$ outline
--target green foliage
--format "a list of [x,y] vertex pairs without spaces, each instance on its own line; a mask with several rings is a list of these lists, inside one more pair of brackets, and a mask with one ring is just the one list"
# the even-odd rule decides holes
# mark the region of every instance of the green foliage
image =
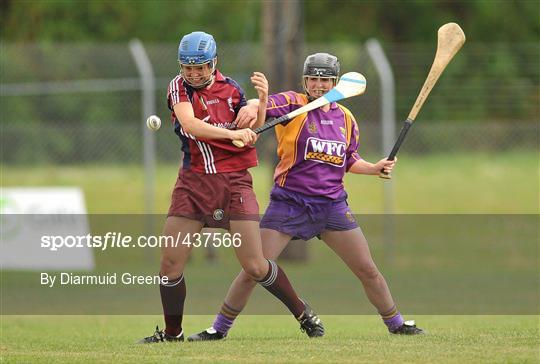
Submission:
[[260,6],[260,2],[247,0],[223,1],[199,1],[195,0],[177,1],[162,0],[154,1],[133,1],[129,0],[109,1],[92,1],[88,0],[74,1],[67,0],[53,1],[40,1],[36,0],[24,1],[6,0],[4,6],[6,10],[0,18],[4,39],[12,41],[125,41],[136,38],[148,41],[178,41],[180,35],[198,29],[213,33],[218,40],[254,40],[258,32],[257,22]]
[[[219,41],[253,41],[260,38],[261,10],[261,0],[247,0],[219,1],[215,0],[151,1],[139,1],[121,0],[115,1],[65,0],[47,1],[29,0],[23,1],[3,0],[0,19],[3,40],[15,41],[125,41],[135,37],[148,41],[177,41],[180,34],[199,29],[215,34]],[[306,40],[310,42],[323,41],[363,41],[371,37],[393,42],[431,41],[434,25],[452,21],[460,23],[466,31],[470,39],[476,41],[537,42],[540,32],[540,5],[537,1],[523,0],[512,1],[496,0],[440,0],[434,1],[416,0],[398,1],[338,0],[302,1]]]
[[[398,119],[407,114],[425,78],[435,52],[437,27],[448,21],[456,21],[464,28],[468,42],[445,72],[430,98],[429,105],[422,110],[422,118],[435,121],[448,119],[464,121],[537,121],[540,116],[540,16],[540,2],[524,0],[429,1],[421,0],[395,1],[341,1],[318,0],[303,2],[306,49],[314,44],[339,55],[344,65],[357,65],[362,44],[369,38],[380,39],[390,59],[396,79],[397,111]],[[217,1],[82,1],[24,1],[4,0],[0,14],[2,83],[136,77],[137,71],[127,48],[127,41],[137,37],[145,42],[158,77],[170,78],[175,72],[175,48],[180,36],[194,30],[203,30],[213,33],[220,45],[220,65],[247,87],[246,74],[263,65],[266,55],[249,45],[261,42],[262,2],[253,0]],[[129,122],[140,119],[140,109],[132,104],[139,101],[135,92],[96,95],[82,94],[40,97],[16,97],[2,98],[2,118],[11,122],[76,121],[87,123],[98,123],[106,121]],[[166,53],[159,47],[165,44],[171,51]],[[28,47],[20,45],[29,41],[35,44]],[[167,82],[162,80],[158,87],[165,88]],[[165,107],[161,100],[158,107]]]

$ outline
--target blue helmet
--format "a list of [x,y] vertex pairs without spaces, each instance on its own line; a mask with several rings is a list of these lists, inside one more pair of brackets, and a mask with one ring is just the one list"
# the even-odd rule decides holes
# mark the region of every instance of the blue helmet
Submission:
[[191,65],[208,63],[214,61],[217,56],[217,48],[216,43],[212,35],[199,31],[185,35],[180,42],[178,52],[178,59],[180,64]]

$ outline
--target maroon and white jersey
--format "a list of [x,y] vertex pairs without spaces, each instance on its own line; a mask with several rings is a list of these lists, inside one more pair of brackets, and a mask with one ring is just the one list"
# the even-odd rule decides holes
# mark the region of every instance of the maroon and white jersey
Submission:
[[174,105],[181,102],[191,102],[195,117],[214,126],[229,129],[236,129],[234,121],[240,108],[246,105],[246,101],[243,90],[234,80],[224,76],[216,69],[214,82],[211,86],[200,89],[196,89],[188,85],[179,74],[169,84],[167,97],[169,108],[172,112],[172,122],[176,133],[180,138],[184,154],[183,163],[183,168],[192,170],[197,173],[212,174],[244,170],[257,165],[257,156],[255,148],[248,146],[241,148],[237,148],[227,139],[215,139],[211,140],[199,138],[185,132],[174,112]]

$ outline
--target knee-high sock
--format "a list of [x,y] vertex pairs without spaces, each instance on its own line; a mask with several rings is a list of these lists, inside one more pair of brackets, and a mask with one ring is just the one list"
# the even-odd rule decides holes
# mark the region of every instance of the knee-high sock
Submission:
[[182,323],[184,304],[186,293],[186,286],[183,274],[180,277],[165,284],[160,284],[160,292],[163,309],[165,324],[166,326],[165,331],[168,335],[177,336],[182,333]]
[[404,320],[400,313],[397,309],[396,305],[394,305],[391,310],[388,311],[383,313],[380,313],[381,317],[388,328],[391,331],[395,330],[402,326],[404,322]]
[[220,312],[216,317],[214,322],[212,326],[215,330],[221,333],[226,336],[228,332],[233,325],[234,321],[241,311],[233,308],[228,305],[224,302],[223,303]]
[[303,314],[305,306],[303,302],[301,301],[291,285],[285,273],[275,262],[268,260],[269,266],[268,274],[261,280],[259,282],[263,287],[284,303],[295,317],[298,318]]

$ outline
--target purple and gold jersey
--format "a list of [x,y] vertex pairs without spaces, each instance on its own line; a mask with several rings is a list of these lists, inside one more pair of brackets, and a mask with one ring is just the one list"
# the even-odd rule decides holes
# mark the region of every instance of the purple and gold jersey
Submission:
[[[286,189],[314,196],[325,196],[334,200],[344,193],[343,178],[345,173],[357,160],[361,159],[357,152],[359,135],[357,123],[348,109],[336,103],[332,103],[328,112],[323,112],[320,108],[298,116],[285,125],[278,125],[275,129],[278,145],[278,156],[280,160],[276,168],[274,178],[276,185]],[[270,95],[267,107],[267,117],[279,117],[297,109],[308,103],[307,96],[293,91]]]

